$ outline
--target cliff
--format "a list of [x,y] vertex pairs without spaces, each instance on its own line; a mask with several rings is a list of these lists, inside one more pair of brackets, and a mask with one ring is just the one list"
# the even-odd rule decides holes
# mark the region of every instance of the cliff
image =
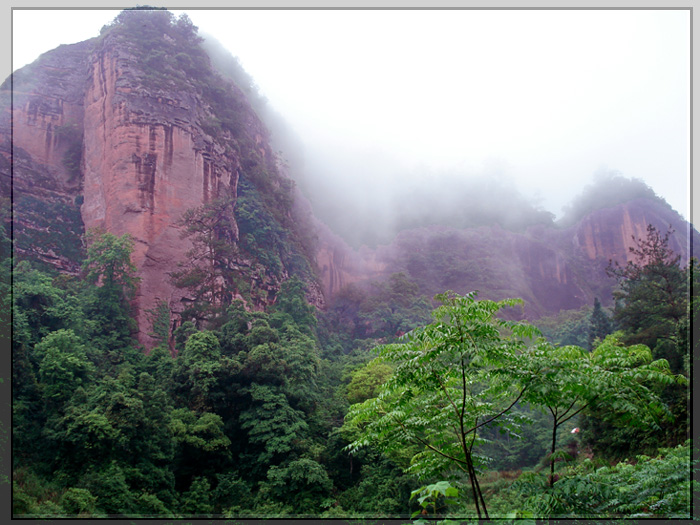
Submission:
[[[99,38],[48,52],[35,63],[17,72],[3,87],[3,113],[0,128],[3,193],[8,195],[11,170],[17,257],[39,260],[64,272],[78,274],[84,254],[81,235],[91,227],[119,235],[130,234],[136,244],[132,258],[140,281],[133,307],[138,324],[138,340],[151,348],[149,312],[164,300],[175,315],[193,300],[189,289],[176,287],[169,276],[187,264],[191,241],[184,236],[180,220],[185,212],[224,199],[237,211],[236,201],[244,196],[258,208],[257,212],[277,228],[288,228],[293,242],[298,236],[291,222],[293,185],[278,169],[277,161],[268,144],[267,131],[238,87],[216,74],[199,45],[196,29],[186,19],[175,21],[169,12],[125,12]],[[280,284],[292,274],[288,261],[295,258],[297,271],[307,280],[311,298],[320,304],[322,299],[309,264],[297,263],[309,257],[300,242],[270,243],[266,247],[277,264],[272,269],[256,248],[267,239],[249,222],[242,241],[236,212],[225,217],[228,240],[236,253],[226,263],[236,274],[227,285],[252,309],[263,309],[273,302]],[[259,202],[253,198],[262,193],[276,201],[273,213],[269,202]],[[235,108],[235,115],[223,115],[222,107]],[[238,185],[242,177],[248,184]]]
[[592,211],[575,224],[567,228],[539,225],[529,227],[521,233],[505,229],[497,225],[461,229],[437,226],[402,231],[393,242],[371,250],[355,251],[337,241],[325,243],[325,247],[319,254],[319,268],[323,269],[324,289],[334,292],[346,284],[385,279],[392,273],[402,272],[419,284],[422,293],[431,296],[449,289],[461,293],[478,290],[481,297],[498,300],[508,297],[519,297],[525,299],[524,316],[531,319],[569,309],[592,305],[595,297],[600,298],[604,305],[611,306],[614,281],[606,275],[605,269],[612,260],[624,264],[632,258],[629,248],[635,244],[632,236],[644,239],[648,223],[665,233],[671,227],[675,231],[670,240],[670,248],[681,255],[681,264],[686,264],[690,256],[690,239],[698,247],[700,236],[678,213],[657,200],[636,199],[615,206]]
[[17,256],[32,258],[73,274],[77,273],[84,253],[80,238],[84,231],[80,210],[82,187],[80,163],[82,145],[84,110],[84,84],[87,54],[92,45],[91,40],[78,44],[60,47],[19,71],[0,88],[0,183],[3,195],[10,196],[12,190],[14,218],[15,248]]

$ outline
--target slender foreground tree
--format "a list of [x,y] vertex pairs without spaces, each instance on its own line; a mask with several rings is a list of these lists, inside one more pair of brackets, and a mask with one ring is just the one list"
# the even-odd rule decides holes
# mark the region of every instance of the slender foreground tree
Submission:
[[419,447],[407,470],[423,478],[442,475],[457,467],[467,475],[478,519],[489,519],[477,474],[477,459],[474,454],[480,429],[490,424],[509,423],[509,411],[522,397],[539,372],[533,366],[525,366],[528,348],[524,341],[540,334],[535,327],[523,322],[508,321],[495,317],[501,309],[518,305],[521,300],[509,299],[497,302],[476,299],[476,293],[461,296],[448,292],[436,297],[443,304],[433,312],[434,322],[407,334],[401,343],[379,347],[379,360],[393,367],[393,374],[381,388],[378,396],[352,406],[346,418],[346,425],[357,429],[361,435],[346,448],[352,452],[370,445],[386,452],[405,449],[413,444]]
[[670,418],[670,412],[651,387],[656,384],[684,383],[684,376],[674,376],[670,371],[668,362],[663,359],[652,361],[651,351],[644,345],[625,346],[620,340],[621,331],[607,336],[591,353],[578,346],[557,347],[544,340],[539,341],[529,352],[530,359],[527,365],[538,371],[538,376],[524,395],[522,400],[550,414],[552,422],[549,486],[555,485],[554,466],[556,458],[557,433],[561,426],[589,407],[594,407],[603,415],[614,413],[625,414],[624,425],[639,428],[658,427],[661,420]]

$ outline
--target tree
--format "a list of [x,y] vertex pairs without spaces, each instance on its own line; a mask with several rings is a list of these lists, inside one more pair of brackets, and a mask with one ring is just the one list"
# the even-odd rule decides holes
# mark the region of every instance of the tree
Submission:
[[81,309],[76,297],[72,296],[62,289],[56,286],[54,280],[48,275],[32,268],[28,261],[19,261],[13,271],[12,294],[7,294],[7,299],[11,298],[13,302],[12,320],[13,328],[13,348],[16,352],[23,346],[26,351],[30,351],[33,346],[49,333],[62,329],[84,330],[85,324]]
[[524,400],[550,412],[552,424],[549,486],[554,486],[554,469],[558,429],[588,407],[594,407],[603,414],[620,413],[626,416],[617,423],[640,428],[657,426],[662,419],[669,416],[668,411],[651,387],[656,383],[669,384],[682,379],[673,377],[665,360],[652,361],[650,349],[644,345],[625,346],[620,339],[620,332],[607,336],[591,354],[578,346],[556,347],[543,340],[531,349],[527,365],[537,371],[537,379],[524,395]]
[[519,304],[520,300],[508,299],[498,302],[476,299],[476,292],[462,296],[449,292],[435,297],[443,304],[433,312],[434,323],[407,333],[401,343],[379,347],[379,360],[391,364],[394,370],[377,397],[352,406],[346,418],[346,426],[356,427],[361,435],[347,447],[351,452],[372,445],[387,453],[416,445],[422,448],[413,455],[408,471],[423,477],[441,475],[457,468],[468,476],[477,516],[489,519],[477,476],[477,465],[473,450],[478,441],[479,430],[488,425],[506,421],[509,410],[520,400],[539,372],[525,365],[528,354],[525,340],[538,334],[537,329],[527,323],[503,320],[495,316],[502,308]]
[[601,340],[612,331],[612,325],[609,317],[603,309],[597,296],[594,300],[594,305],[590,320],[590,326],[588,336],[588,349],[592,351],[597,340]]
[[91,381],[94,370],[92,363],[88,360],[84,346],[72,330],[61,329],[46,336],[36,345],[35,352],[42,357],[39,369],[39,374],[43,392],[43,397],[50,406],[59,406],[66,402],[78,387],[85,386]]
[[308,426],[302,412],[291,407],[285,395],[272,386],[253,384],[244,391],[250,395],[252,403],[240,416],[240,426],[247,434],[248,445],[245,455],[250,462],[249,469],[254,474],[265,471],[270,465],[281,462],[285,458],[301,451],[301,441],[308,432]]
[[280,288],[275,305],[275,311],[280,314],[286,314],[299,330],[309,335],[313,335],[317,322],[315,315],[315,307],[307,302],[305,295],[305,285],[298,277],[294,276],[283,283]]
[[118,292],[126,298],[131,298],[136,290],[138,279],[134,276],[136,269],[131,260],[134,241],[128,233],[118,237],[108,232],[92,229],[86,234],[87,252],[87,258],[83,265],[86,281],[92,284],[99,284],[106,290]]
[[212,476],[217,472],[221,471],[223,465],[229,465],[231,440],[224,434],[224,423],[219,415],[209,412],[198,414],[186,408],[177,408],[172,411],[170,427],[175,443],[175,454],[174,465],[176,473],[176,486],[181,492],[185,487],[189,487],[194,479],[199,476]]
[[219,382],[226,372],[228,360],[222,361],[218,338],[212,332],[206,331],[192,334],[186,342],[184,351],[178,354],[173,368],[171,377],[173,394],[182,406],[185,406],[198,413],[212,411],[215,402],[213,398],[218,395]]
[[270,497],[273,501],[281,501],[292,506],[298,514],[318,512],[319,508],[330,495],[332,488],[332,483],[324,467],[314,460],[307,458],[300,458],[285,463],[279,466],[275,465],[270,468],[267,473],[268,482],[263,482],[261,488],[261,495]]
[[199,323],[205,320],[212,321],[223,312],[232,299],[232,294],[226,282],[231,277],[229,268],[234,252],[237,233],[234,228],[233,211],[233,201],[229,198],[222,198],[207,203],[197,208],[187,210],[177,223],[182,229],[181,237],[189,239],[192,243],[192,248],[186,252],[187,261],[180,270],[171,274],[171,278],[177,287],[188,289],[194,296],[194,305],[183,313],[183,318],[192,317]]
[[87,329],[91,342],[100,350],[109,354],[113,362],[123,361],[124,357],[122,350],[130,346],[132,342],[132,335],[136,327],[132,316],[130,300],[134,297],[139,280],[136,275],[136,268],[131,259],[133,248],[133,240],[128,233],[118,237],[110,233],[92,229],[86,234],[87,250],[87,257],[83,265],[85,280],[92,287],[87,290],[87,299],[85,309],[87,320]]
[[623,267],[618,263],[610,263],[607,269],[607,274],[617,279],[618,289],[613,293],[617,302],[613,317],[620,328],[625,331],[625,341],[632,344],[643,343],[654,349],[657,357],[667,357],[674,373],[681,369],[684,354],[688,352],[688,348],[678,348],[682,323],[688,315],[688,268],[680,268],[680,255],[675,254],[669,247],[669,239],[674,230],[669,230],[663,235],[653,226],[648,224],[645,238],[632,237],[635,245],[629,248],[635,259]]
[[419,286],[408,278],[404,273],[391,274],[387,282],[373,284],[375,291],[362,303],[359,319],[368,331],[376,337],[382,337],[395,338],[429,320],[430,304],[419,292]]
[[382,384],[390,377],[392,370],[389,365],[373,360],[368,363],[364,366],[352,372],[350,383],[347,386],[347,399],[352,404],[356,404],[377,396]]
[[152,324],[152,331],[148,334],[152,336],[160,347],[169,344],[170,330],[171,312],[169,307],[167,301],[161,300],[157,302],[157,303],[155,308],[147,311],[150,320]]
[[[614,318],[619,328],[624,332],[623,341],[628,344],[646,344],[651,348],[655,358],[668,360],[672,373],[682,373],[689,377],[691,304],[689,291],[696,278],[693,258],[685,268],[680,265],[680,255],[674,253],[669,245],[673,230],[669,229],[664,235],[649,224],[644,238],[633,237],[634,245],[629,249],[634,258],[624,266],[611,263],[607,269],[609,274],[617,279],[618,287],[614,294],[616,301]],[[689,392],[687,386],[677,383],[664,386],[661,396],[672,408],[677,423],[666,427],[664,438],[657,434],[656,441],[663,440],[670,446],[680,443],[689,437]],[[641,436],[634,438],[628,437],[618,440],[622,445],[639,444]]]

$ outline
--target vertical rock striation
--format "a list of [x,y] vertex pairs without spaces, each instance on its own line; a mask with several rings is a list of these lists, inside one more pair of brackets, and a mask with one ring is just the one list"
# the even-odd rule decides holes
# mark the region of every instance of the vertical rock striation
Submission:
[[82,154],[85,73],[88,54],[93,44],[92,40],[76,44],[62,46],[44,55],[32,64],[18,71],[1,86],[0,94],[0,187],[3,195],[13,197],[15,252],[17,256],[30,258],[72,274],[77,274],[84,252],[81,240],[83,229],[79,206],[82,195],[80,163]]
[[525,300],[523,315],[531,319],[569,309],[592,305],[596,296],[607,305],[611,305],[614,280],[607,276],[605,269],[612,260],[623,265],[633,258],[629,248],[635,245],[632,237],[645,239],[647,223],[661,231],[674,230],[669,247],[681,256],[681,264],[686,264],[692,255],[690,239],[695,247],[700,246],[700,235],[670,207],[657,201],[638,199],[611,207],[595,210],[570,227],[532,226],[520,234],[497,226],[459,229],[438,226],[402,231],[391,244],[356,252],[337,238],[322,236],[317,257],[327,293],[333,295],[346,284],[386,278],[392,273],[403,272],[419,284],[422,293],[431,296],[449,289],[461,293],[478,290],[483,298],[498,300],[508,297],[519,297]]
[[135,241],[133,261],[138,269],[140,283],[135,304],[139,331],[138,338],[147,347],[151,346],[148,311],[154,309],[159,301],[166,301],[174,313],[180,310],[180,302],[187,293],[173,286],[167,276],[178,269],[191,245],[181,237],[177,222],[185,211],[225,195],[236,195],[239,160],[224,153],[224,148],[203,132],[197,123],[206,109],[192,92],[151,93],[138,88],[141,70],[126,46],[115,45],[106,37],[90,57],[85,98],[84,129],[92,131],[84,136],[84,197],[82,215],[86,228],[100,228],[118,235],[129,233]]
[[[245,243],[240,244],[235,205],[240,196],[239,177],[247,176],[247,219],[254,218],[265,198],[283,203],[272,218],[267,205],[267,226],[281,220],[291,222],[292,185],[277,168],[277,160],[268,143],[268,132],[237,85],[215,74],[198,46],[196,30],[162,12],[149,13],[147,23],[132,12],[94,39],[48,52],[33,64],[16,72],[0,89],[2,113],[0,120],[0,182],[3,196],[13,196],[16,254],[66,272],[78,275],[85,252],[81,236],[92,227],[120,236],[127,233],[136,241],[132,256],[140,283],[133,305],[138,327],[137,339],[147,348],[152,348],[150,311],[164,300],[175,315],[183,310],[190,291],[175,287],[170,277],[186,261],[191,242],[183,236],[179,222],[185,212],[222,198],[233,203],[226,227],[227,240],[232,246],[232,258],[228,263],[233,297],[244,299],[250,308],[263,309],[274,301],[281,282],[291,275],[290,260],[305,272],[313,302],[324,302],[311,268],[299,263],[306,255],[293,234],[286,246],[260,237],[266,233],[254,220],[246,222]],[[167,64],[159,58],[156,75],[148,62],[151,51],[173,58]],[[270,260],[276,263],[273,271],[264,265]],[[143,30],[151,33],[139,40]]]

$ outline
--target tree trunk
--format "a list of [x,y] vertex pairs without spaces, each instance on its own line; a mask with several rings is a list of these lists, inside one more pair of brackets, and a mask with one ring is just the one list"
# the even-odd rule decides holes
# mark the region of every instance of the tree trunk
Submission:
[[554,458],[553,456],[555,452],[556,444],[556,435],[558,423],[557,425],[556,421],[553,426],[552,441],[550,459],[550,477],[549,484],[550,488],[553,487],[554,481]]

